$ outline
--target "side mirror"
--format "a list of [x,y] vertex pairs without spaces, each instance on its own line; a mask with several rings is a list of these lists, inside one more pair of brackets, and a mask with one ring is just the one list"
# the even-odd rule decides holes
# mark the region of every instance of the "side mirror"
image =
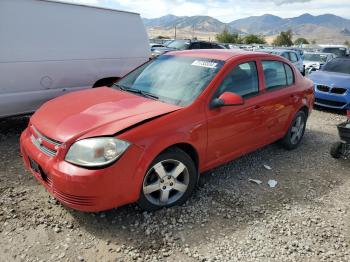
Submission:
[[244,103],[244,101],[242,97],[234,93],[228,92],[224,92],[220,97],[213,100],[211,104],[211,108],[216,108],[226,106],[236,106],[243,105]]

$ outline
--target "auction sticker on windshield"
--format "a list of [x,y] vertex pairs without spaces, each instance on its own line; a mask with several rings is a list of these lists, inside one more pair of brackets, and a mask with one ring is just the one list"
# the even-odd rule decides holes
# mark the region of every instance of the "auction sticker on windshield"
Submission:
[[218,64],[213,62],[205,61],[203,61],[197,60],[193,62],[192,65],[194,66],[198,66],[202,67],[211,68],[213,69],[217,67]]

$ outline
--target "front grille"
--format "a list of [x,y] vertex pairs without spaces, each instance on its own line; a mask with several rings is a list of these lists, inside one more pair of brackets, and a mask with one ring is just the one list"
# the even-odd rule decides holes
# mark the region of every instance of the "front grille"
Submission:
[[53,139],[49,138],[46,136],[42,134],[33,126],[32,127],[33,131],[37,134],[37,136],[50,143],[56,146],[60,146],[62,143]]
[[34,145],[40,150],[44,153],[52,157],[56,156],[57,151],[53,150],[50,149],[40,144],[39,140],[37,139],[32,135],[31,136],[31,140]]
[[318,91],[323,92],[329,93],[342,95],[346,93],[347,91],[347,89],[338,87],[331,87],[324,85],[318,85],[316,86]]
[[61,146],[62,143],[53,139],[50,138],[42,134],[32,125],[30,129],[31,133],[31,140],[34,145],[41,151],[47,155],[52,157],[56,156],[58,147]]
[[317,85],[317,89],[322,92],[329,92],[330,91],[330,87],[323,85]]
[[316,98],[315,101],[316,105],[317,104],[328,106],[326,105],[330,106],[337,107],[341,108],[339,107],[343,107],[347,104],[343,102],[332,101],[330,100],[320,99]]
[[61,192],[54,188],[53,191],[55,197],[59,200],[68,204],[82,206],[94,206],[95,204],[96,197],[90,196],[77,196]]
[[338,94],[345,94],[347,90],[348,89],[335,87],[331,89],[331,93]]

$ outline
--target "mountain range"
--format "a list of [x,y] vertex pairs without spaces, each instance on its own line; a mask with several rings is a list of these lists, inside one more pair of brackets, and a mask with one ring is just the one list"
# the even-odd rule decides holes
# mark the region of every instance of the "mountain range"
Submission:
[[269,14],[258,16],[253,16],[233,21],[229,23],[225,23],[209,16],[183,16],[167,15],[159,18],[151,19],[143,19],[145,25],[149,30],[154,31],[160,30],[163,32],[174,30],[175,24],[177,29],[189,32],[216,33],[220,32],[226,28],[232,32],[236,32],[242,34],[259,34],[267,36],[272,36],[291,28],[296,36],[303,36],[309,39],[316,39],[322,42],[329,42],[350,40],[349,36],[350,24],[350,20],[331,14],[327,14],[316,16],[307,13],[300,16],[291,18],[283,18]]

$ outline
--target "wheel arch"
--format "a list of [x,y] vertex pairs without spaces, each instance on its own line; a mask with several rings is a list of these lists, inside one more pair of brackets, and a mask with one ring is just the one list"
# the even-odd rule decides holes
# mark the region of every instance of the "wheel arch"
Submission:
[[288,121],[286,123],[285,129],[286,131],[284,135],[283,136],[287,133],[289,128],[292,123],[293,120],[298,112],[302,111],[303,112],[306,114],[306,119],[308,119],[310,111],[309,112],[309,107],[305,104],[303,103],[301,107],[290,115]]
[[308,119],[309,115],[309,107],[305,105],[304,105],[297,111],[300,112],[298,111],[303,111]]
[[177,148],[183,151],[187,154],[188,154],[195,164],[195,165],[198,171],[199,167],[199,155],[197,151],[194,146],[188,143],[179,143],[169,146],[162,151],[157,155],[159,155],[168,150],[170,150],[173,148]]

